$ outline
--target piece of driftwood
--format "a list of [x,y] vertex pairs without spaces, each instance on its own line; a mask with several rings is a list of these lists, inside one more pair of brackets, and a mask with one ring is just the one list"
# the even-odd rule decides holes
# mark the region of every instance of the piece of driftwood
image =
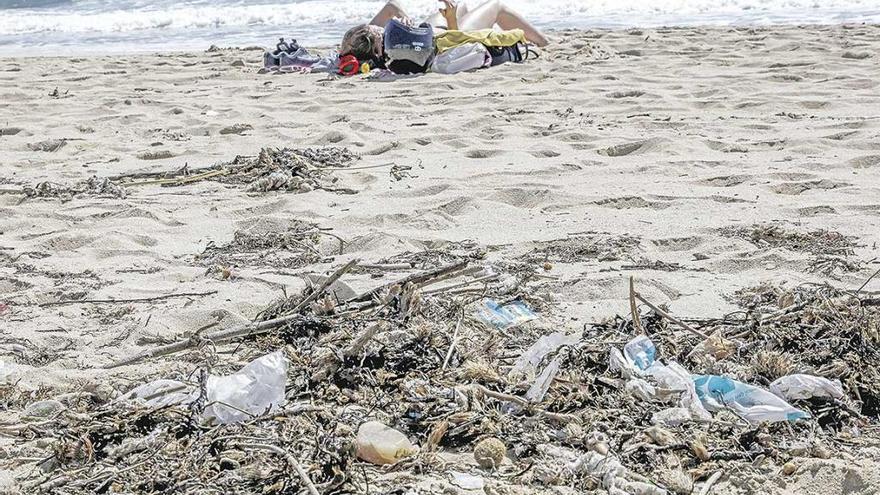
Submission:
[[132,356],[104,366],[105,369],[109,369],[132,364],[151,358],[175,353],[197,345],[200,340],[209,340],[214,343],[218,343],[249,335],[249,336],[261,334],[302,317],[300,311],[324,293],[326,289],[357,264],[358,260],[351,260],[325,280],[285,316],[261,322],[254,322],[228,329],[215,332],[202,336],[198,340],[192,338],[147,350]]

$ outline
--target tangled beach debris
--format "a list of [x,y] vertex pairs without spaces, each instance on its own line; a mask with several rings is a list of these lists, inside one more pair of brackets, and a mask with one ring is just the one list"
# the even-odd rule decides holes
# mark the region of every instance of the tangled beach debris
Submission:
[[92,177],[83,182],[67,185],[46,181],[23,187],[22,191],[28,198],[61,198],[67,200],[80,195],[106,196],[124,198],[130,188],[149,185],[180,186],[206,180],[245,186],[248,191],[259,192],[277,191],[306,192],[319,189],[345,194],[355,194],[354,189],[333,187],[337,179],[332,175],[333,170],[345,169],[359,157],[346,148],[334,147],[314,148],[263,148],[256,157],[239,156],[230,162],[194,169],[187,166],[171,171],[133,173],[104,178]]
[[[128,391],[97,388],[37,400],[6,389],[6,408],[24,410],[20,423],[0,425],[0,434],[15,441],[5,452],[5,463],[35,463],[24,482],[31,493],[177,492],[346,493],[435,493],[446,490],[492,490],[500,494],[554,487],[622,494],[705,493],[716,483],[748,491],[773,472],[796,471],[800,462],[880,444],[880,384],[880,298],[877,294],[809,285],[787,290],[764,285],[735,295],[743,311],[722,318],[694,320],[672,315],[631,288],[632,313],[562,332],[551,306],[541,313],[530,310],[523,296],[548,297],[546,280],[506,271],[475,253],[446,257],[455,261],[421,268],[359,292],[346,285],[346,275],[360,270],[355,258],[302,292],[271,304],[253,322],[168,343],[106,364],[110,371],[183,353],[188,357],[177,373]],[[767,413],[781,406],[781,415]]]

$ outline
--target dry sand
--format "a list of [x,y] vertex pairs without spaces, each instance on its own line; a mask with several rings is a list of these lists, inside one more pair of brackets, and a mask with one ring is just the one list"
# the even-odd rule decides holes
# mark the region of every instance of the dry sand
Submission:
[[[389,82],[310,75],[259,75],[261,51],[237,49],[208,53],[71,58],[0,58],[0,380],[19,381],[19,387],[66,390],[87,382],[107,382],[120,389],[182,362],[159,360],[110,372],[93,368],[142,348],[215,323],[215,329],[247,321],[283,292],[301,290],[303,273],[323,272],[354,256],[368,262],[445,243],[468,241],[487,248],[489,260],[517,259],[550,241],[593,249],[570,264],[555,262],[546,275],[558,277],[555,303],[544,318],[570,328],[628,311],[627,279],[635,275],[643,294],[677,314],[715,317],[736,309],[726,298],[740,289],[763,283],[826,283],[858,288],[874,270],[880,231],[880,26],[837,26],[742,29],[659,29],[610,32],[560,32],[538,61],[453,76],[433,75]],[[355,196],[326,192],[253,194],[242,187],[207,181],[181,187],[133,186],[125,199],[85,196],[66,201],[23,197],[21,187],[43,181],[73,183],[90,177],[204,166],[259,152],[261,147],[303,146],[342,145],[363,156],[351,169],[333,173]],[[313,222],[348,241],[341,257],[332,238],[325,245],[328,263],[296,268],[272,266],[271,261],[235,266],[226,280],[196,258],[210,243],[227,244],[237,231],[282,231],[299,221]],[[797,493],[816,489],[873,493],[880,487],[858,463],[843,464],[785,481],[781,477],[753,489]],[[806,241],[775,245],[756,244],[731,231],[772,224],[794,234],[825,230],[852,237],[853,253],[831,259]],[[134,298],[213,291],[217,293],[148,303],[39,305],[67,299]],[[365,275],[352,279],[358,288],[377,283]],[[392,165],[411,169],[393,175]]]

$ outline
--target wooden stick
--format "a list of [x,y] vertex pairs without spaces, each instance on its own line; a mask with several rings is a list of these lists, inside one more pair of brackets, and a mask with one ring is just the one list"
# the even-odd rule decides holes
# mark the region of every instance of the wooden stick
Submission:
[[535,411],[537,415],[562,423],[577,422],[581,421],[577,416],[570,414],[549,412],[544,410],[535,408],[536,407],[525,399],[520,397],[500,392],[493,391],[479,384],[472,384],[464,387],[467,389],[481,393],[486,396],[499,400],[511,402],[529,410]]
[[468,265],[469,261],[461,261],[429,271],[410,275],[400,280],[383,285],[356,296],[345,302],[355,302],[368,301],[381,292],[386,289],[396,285],[404,286],[408,283],[419,284],[432,279],[443,276],[449,273],[462,270]]
[[295,470],[311,495],[321,495],[306,472],[295,458],[288,452],[274,445],[250,443],[242,443],[237,445],[243,448],[249,448],[266,451],[270,452],[283,457],[288,465]]
[[58,301],[39,304],[39,307],[46,307],[64,305],[87,303],[118,303],[149,302],[173,298],[197,296],[204,296],[216,294],[219,291],[207,291],[209,292],[191,293],[182,293],[143,298],[119,299],[86,299],[80,300]]
[[228,174],[231,171],[228,169],[220,169],[192,175],[165,178],[138,182],[122,183],[119,185],[128,186],[161,185],[183,185],[194,182]]
[[633,296],[648,306],[658,314],[676,324],[682,328],[696,336],[706,339],[710,337],[706,334],[675,318],[665,311],[656,306],[642,296],[638,292],[634,292]]
[[[324,348],[318,351],[319,357],[312,361],[312,367],[315,369],[311,376],[312,381],[317,382],[326,380],[334,375],[340,368],[342,362],[332,348]],[[362,353],[368,343],[378,334],[388,329],[389,325],[385,321],[380,321],[366,329],[356,336],[342,352],[342,357],[353,357]]]
[[873,273],[859,288],[854,295],[858,296],[861,292],[871,281],[873,279],[878,275],[880,275],[880,269],[879,269]]
[[[261,322],[254,322],[205,335],[204,338],[213,342],[218,343],[248,335],[260,335],[289,322],[303,317],[299,312],[325,292],[327,288],[357,264],[358,260],[354,259],[339,269],[322,283],[285,316]],[[104,366],[103,369],[110,369],[139,362],[143,360],[178,352],[196,345],[197,340],[190,338],[181,341],[147,350],[129,357]]]
[[482,267],[476,266],[472,267],[466,267],[459,270],[455,270],[421,282],[417,284],[419,289],[447,280],[470,275],[477,273],[483,270]]
[[493,274],[460,283],[438,288],[424,291],[421,293],[424,295],[428,295],[445,292],[460,288],[469,286],[473,284],[492,281],[499,278],[499,274]]
[[631,276],[629,282],[629,288],[630,292],[629,294],[630,306],[632,318],[634,329],[636,333],[641,335],[645,333],[641,323],[639,314],[635,300],[636,292],[634,288],[634,277]]
[[463,319],[463,312],[459,317],[455,326],[452,339],[450,345],[449,349],[446,355],[442,365],[441,369],[445,370],[451,357],[456,345],[458,341],[458,335],[461,324]]
[[719,470],[709,477],[709,478],[705,483],[699,494],[700,495],[708,495],[710,492],[713,486],[723,474],[724,470]]

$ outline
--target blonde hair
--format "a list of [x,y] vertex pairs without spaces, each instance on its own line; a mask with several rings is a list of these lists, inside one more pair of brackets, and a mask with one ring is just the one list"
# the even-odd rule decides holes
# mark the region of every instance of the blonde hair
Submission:
[[340,55],[353,55],[359,60],[370,60],[380,53],[381,48],[377,49],[380,45],[380,41],[375,26],[363,24],[349,29],[344,36],[340,48]]

